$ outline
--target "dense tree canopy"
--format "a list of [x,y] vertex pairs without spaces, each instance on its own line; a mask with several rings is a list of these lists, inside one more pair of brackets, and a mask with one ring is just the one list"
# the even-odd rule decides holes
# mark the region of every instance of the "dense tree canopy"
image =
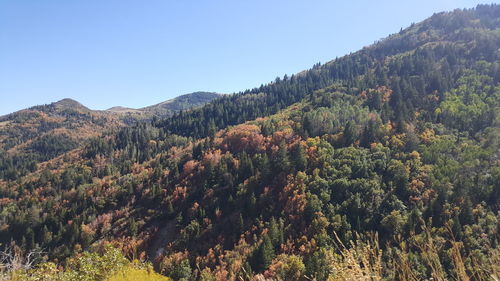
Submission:
[[[50,260],[64,263],[66,258],[110,241],[130,258],[149,259],[158,271],[176,280],[248,280],[260,275],[281,280],[346,280],[347,276],[383,276],[389,280],[418,280],[429,279],[486,280],[498,272],[500,215],[500,53],[500,6],[486,5],[471,9],[437,14],[358,52],[252,90],[219,98],[198,109],[183,111],[170,118],[128,126],[78,145],[65,138],[44,135],[28,147],[40,154],[44,163],[33,165],[23,174],[9,172],[15,159],[0,156],[0,244],[14,243],[24,250],[44,248]],[[67,151],[64,157],[52,158]]]

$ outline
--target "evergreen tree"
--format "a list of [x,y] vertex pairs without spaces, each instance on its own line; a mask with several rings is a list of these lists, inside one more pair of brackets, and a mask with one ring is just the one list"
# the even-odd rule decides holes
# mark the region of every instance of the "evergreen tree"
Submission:
[[282,171],[288,171],[288,170],[290,166],[290,162],[288,156],[288,152],[286,146],[286,144],[283,140],[279,145],[278,151],[275,153],[273,161],[274,170],[277,172]]
[[307,165],[307,157],[304,149],[302,145],[300,143],[295,145],[292,149],[291,153],[291,157],[295,167],[298,171],[303,171],[306,169]]
[[357,134],[355,124],[351,121],[349,121],[346,125],[343,132],[344,140],[344,145],[347,146],[354,144],[357,138]]
[[282,220],[279,225],[278,223],[274,217],[272,217],[269,224],[269,236],[272,243],[277,250],[284,241],[284,237],[283,228]]
[[257,251],[254,257],[254,265],[253,267],[256,272],[261,272],[267,269],[276,255],[275,254],[274,246],[273,245],[270,238],[266,236],[261,244],[257,250]]

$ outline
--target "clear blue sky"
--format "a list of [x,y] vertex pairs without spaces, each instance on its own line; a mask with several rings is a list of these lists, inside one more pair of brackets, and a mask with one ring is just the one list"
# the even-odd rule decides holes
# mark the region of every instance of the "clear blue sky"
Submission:
[[357,50],[400,29],[430,16],[435,12],[475,6],[480,1],[452,0],[390,1],[280,0],[134,0],[0,0],[0,115],[38,104],[49,103],[67,97],[75,99],[93,109],[104,109],[114,106],[143,107],[186,93],[203,90],[230,93],[258,86],[285,74],[292,74],[308,68],[318,61],[322,63]]

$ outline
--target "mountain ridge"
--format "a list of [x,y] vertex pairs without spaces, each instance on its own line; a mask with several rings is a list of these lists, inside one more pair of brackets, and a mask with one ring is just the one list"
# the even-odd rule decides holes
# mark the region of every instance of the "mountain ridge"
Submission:
[[4,153],[4,158],[16,157],[15,167],[9,170],[4,167],[0,158],[0,173],[9,174],[9,178],[19,176],[34,171],[37,164],[48,161],[74,149],[81,148],[90,139],[103,136],[130,124],[146,122],[154,118],[161,118],[169,116],[180,110],[187,110],[201,105],[219,96],[217,93],[197,92],[190,94],[186,94],[152,106],[137,110],[121,109],[116,108],[112,111],[106,110],[92,110],[72,98],[65,98],[58,101],[43,105],[37,105],[8,114],[0,117],[0,153]]
[[160,114],[156,117],[164,117],[169,114],[168,111],[184,110],[199,106],[223,95],[222,94],[210,92],[197,91],[172,98],[156,104],[140,108],[132,108],[120,106],[114,106],[108,109],[100,110],[90,109],[78,101],[71,98],[65,98],[48,104],[40,105],[35,105],[9,113],[0,116],[0,118],[22,111],[34,109],[43,109],[47,107],[52,107],[57,110],[72,110],[85,111],[102,112],[125,113],[131,113],[142,112],[152,114]]
[[140,108],[132,108],[116,106],[103,111],[134,116],[146,115],[150,117],[155,116],[159,118],[163,118],[173,114],[173,113],[181,110],[185,110],[189,109],[196,108],[223,95],[212,92],[205,92],[200,91],[181,95],[171,99],[152,105]]
[[[498,280],[500,205],[500,51],[500,5],[483,5],[476,8],[439,14],[352,54],[254,89],[216,99],[199,108],[180,112],[171,117],[128,125],[106,135],[89,139],[85,145],[23,175],[0,174],[1,215],[0,243],[15,243],[26,250],[44,247],[49,260],[61,264],[82,256],[81,251],[101,251],[112,244],[127,256],[152,260],[155,270],[176,280],[349,280],[358,279],[389,280]],[[0,164],[10,169],[17,159],[0,155]],[[57,268],[56,264],[46,264],[43,268]]]

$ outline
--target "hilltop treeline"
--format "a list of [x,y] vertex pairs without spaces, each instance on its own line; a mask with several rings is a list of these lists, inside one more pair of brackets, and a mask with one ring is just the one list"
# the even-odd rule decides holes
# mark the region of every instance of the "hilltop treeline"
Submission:
[[488,280],[498,275],[499,248],[498,243],[500,191],[500,68],[498,47],[500,43],[500,6],[486,5],[471,9],[437,14],[358,52],[249,91],[219,98],[198,109],[181,112],[170,118],[123,128],[119,132],[91,140],[64,159],[50,160],[26,176],[2,182],[0,190],[1,225],[0,243],[16,243],[26,251],[40,247],[47,250],[47,258],[64,263],[65,258],[108,242],[123,250],[128,257],[151,260],[157,271],[176,280],[247,280],[261,278],[284,280],[350,280],[354,278],[384,278],[390,280],[420,280],[431,278],[442,280]]

